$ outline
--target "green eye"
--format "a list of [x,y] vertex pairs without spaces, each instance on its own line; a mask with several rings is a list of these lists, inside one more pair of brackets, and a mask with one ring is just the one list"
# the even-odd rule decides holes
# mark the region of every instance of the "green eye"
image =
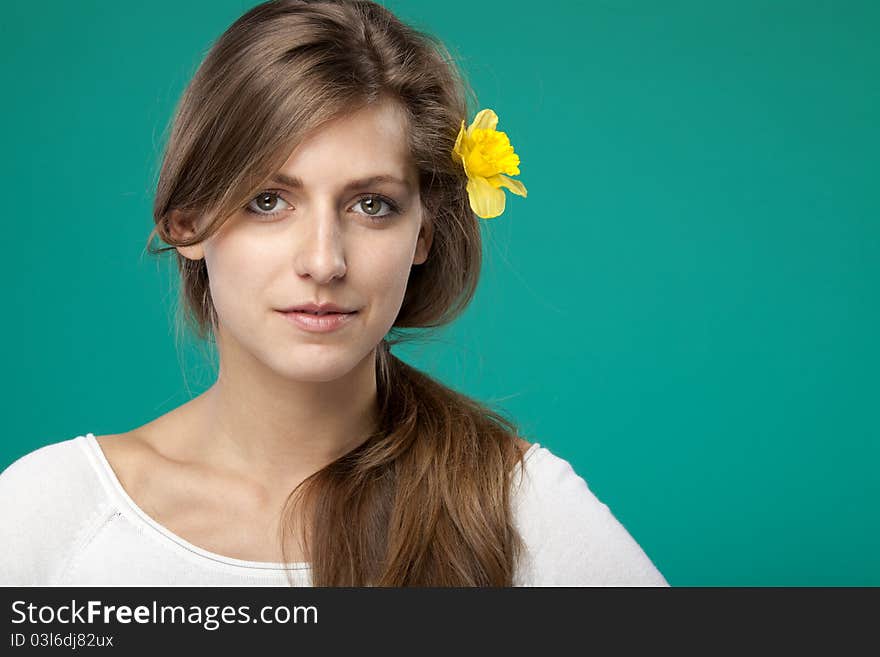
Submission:
[[[269,190],[261,192],[248,203],[246,210],[251,213],[262,216],[273,216],[291,207],[280,210],[275,210],[279,201],[286,204],[287,202],[283,200],[277,192]],[[270,206],[267,209],[266,205]]]
[[[369,217],[376,219],[382,219],[400,212],[399,207],[390,199],[380,195],[372,194],[361,197],[356,204],[365,210],[364,214]],[[388,211],[379,215],[383,203],[388,206]]]

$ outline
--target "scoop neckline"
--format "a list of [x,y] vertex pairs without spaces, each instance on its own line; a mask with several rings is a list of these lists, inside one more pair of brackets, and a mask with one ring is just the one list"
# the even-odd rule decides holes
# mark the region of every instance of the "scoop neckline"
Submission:
[[[137,519],[179,547],[189,552],[209,560],[237,567],[274,571],[303,570],[311,570],[311,562],[275,562],[244,560],[223,555],[197,546],[172,531],[154,519],[133,500],[123,486],[109,462],[101,446],[92,432],[79,436],[95,458],[104,483],[133,511]],[[523,464],[536,451],[541,448],[540,443],[536,442],[531,444],[523,455]]]
[[192,543],[175,533],[154,519],[133,500],[122,485],[93,433],[89,432],[81,436],[92,453],[96,457],[101,473],[113,492],[134,512],[136,518],[178,546],[201,557],[232,566],[264,570],[280,571],[297,570],[307,570],[311,568],[310,562],[274,562],[245,560],[231,557],[207,550]]

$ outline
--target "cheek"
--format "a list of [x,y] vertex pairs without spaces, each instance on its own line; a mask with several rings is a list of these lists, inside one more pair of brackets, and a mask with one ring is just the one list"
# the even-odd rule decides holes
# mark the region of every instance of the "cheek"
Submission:
[[368,281],[371,288],[382,296],[387,295],[389,304],[401,300],[395,298],[403,295],[409,277],[414,251],[414,244],[410,244],[407,240],[398,240],[393,242],[389,241],[382,244],[376,244],[374,248],[364,250],[363,255],[357,263],[350,263],[350,271],[354,280]]
[[236,241],[219,242],[205,253],[212,298],[219,314],[222,318],[227,311],[234,313],[236,308],[240,308],[242,299],[256,299],[261,291],[267,289],[266,257],[260,257],[261,250],[248,245],[243,238]]

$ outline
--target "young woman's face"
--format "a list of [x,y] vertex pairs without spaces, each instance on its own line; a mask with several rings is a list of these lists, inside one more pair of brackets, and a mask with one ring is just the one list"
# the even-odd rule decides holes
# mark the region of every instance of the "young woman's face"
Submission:
[[[330,381],[343,376],[368,356],[390,329],[400,310],[411,266],[425,262],[431,243],[430,225],[423,225],[417,171],[410,163],[406,142],[405,119],[398,105],[387,103],[366,108],[329,124],[299,144],[271,182],[216,233],[200,245],[178,248],[186,257],[205,257],[213,300],[220,321],[218,340],[232,358],[254,357],[284,377],[297,380]],[[319,304],[332,303],[355,312],[339,327],[329,332],[309,332],[279,310],[309,302]],[[365,182],[381,175],[392,179]]]

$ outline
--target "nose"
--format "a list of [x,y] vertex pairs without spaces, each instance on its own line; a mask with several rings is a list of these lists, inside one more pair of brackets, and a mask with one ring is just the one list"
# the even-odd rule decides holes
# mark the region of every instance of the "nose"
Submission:
[[347,268],[344,249],[344,242],[337,210],[329,204],[324,207],[316,208],[307,214],[301,214],[299,224],[302,229],[296,236],[297,243],[295,269],[300,276],[312,278],[316,283],[325,283],[345,275]]

